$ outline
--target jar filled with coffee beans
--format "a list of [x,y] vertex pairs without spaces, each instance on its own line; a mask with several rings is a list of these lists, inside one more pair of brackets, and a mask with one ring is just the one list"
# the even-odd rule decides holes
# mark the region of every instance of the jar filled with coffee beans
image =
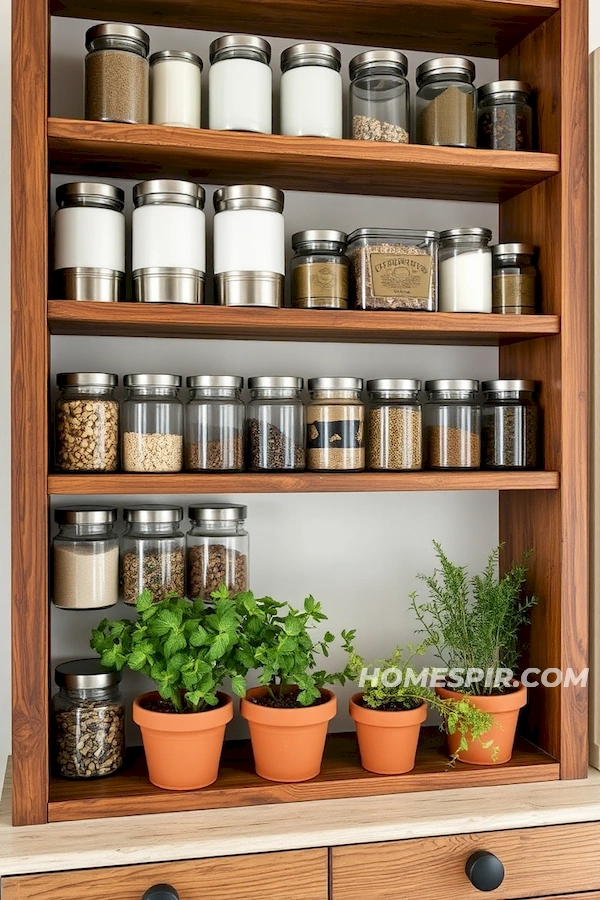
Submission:
[[111,472],[117,470],[119,455],[119,403],[113,398],[118,382],[118,375],[106,373],[59,373],[56,380],[61,392],[55,407],[55,465],[58,470],[76,472]]
[[424,410],[424,418],[427,453],[427,464],[430,469],[479,469],[481,462],[481,407],[478,400],[479,382],[471,379],[441,379],[426,382],[425,388],[428,394],[428,401]]
[[485,381],[482,385],[484,400],[482,411],[482,442],[483,464],[485,468],[496,469],[534,469],[538,461],[538,411],[534,396],[536,385],[535,381],[510,379]]
[[143,590],[148,590],[152,593],[154,602],[161,602],[170,592],[182,596],[185,591],[184,533],[179,528],[184,514],[181,507],[165,506],[126,507],[122,512],[127,527],[121,541],[121,565],[124,603],[134,606]]
[[244,527],[247,514],[247,506],[224,503],[207,503],[190,506],[189,515],[192,526],[186,536],[188,593],[190,598],[210,600],[211,594],[224,584],[233,595],[248,589],[248,558],[249,537]]
[[278,470],[297,471],[305,468],[305,411],[300,395],[304,382],[302,378],[293,376],[261,376],[250,378],[248,382],[252,398],[247,410],[247,442],[248,466],[251,471],[267,471]]
[[422,469],[422,435],[421,406],[419,400],[421,382],[417,380],[396,378],[383,378],[366,382],[369,394],[367,464],[367,469],[396,471],[409,470],[413,471]]
[[187,377],[187,385],[190,391],[190,399],[185,409],[185,466],[188,471],[222,471],[239,472],[244,470],[244,439],[245,407],[240,396],[244,380],[241,376],[198,375]]
[[321,377],[309,379],[308,386],[310,394],[310,400],[307,406],[307,468],[313,470],[335,470],[358,471],[365,469],[365,408],[361,398],[363,383],[362,378],[344,377]]

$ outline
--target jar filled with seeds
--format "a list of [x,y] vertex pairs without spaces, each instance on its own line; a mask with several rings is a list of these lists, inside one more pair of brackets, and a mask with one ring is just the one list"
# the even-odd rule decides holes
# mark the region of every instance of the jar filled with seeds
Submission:
[[292,376],[260,376],[248,379],[251,398],[247,413],[247,442],[248,464],[251,471],[269,471],[278,470],[297,471],[305,468],[305,412],[300,393],[304,385],[303,378]]
[[351,84],[349,94],[351,129],[351,138],[359,140],[379,141],[399,143],[408,143],[410,139],[409,132],[410,113],[409,86],[407,79],[408,63],[406,56],[398,50],[381,49],[364,52],[352,58],[349,67]]
[[188,595],[193,599],[210,600],[211,594],[224,584],[233,595],[248,589],[249,536],[244,527],[247,514],[247,506],[224,503],[207,503],[190,506],[189,515],[192,526],[186,536],[187,556]]
[[185,563],[184,558],[185,538],[180,526],[183,516],[183,508],[168,506],[125,507],[123,514],[127,527],[121,541],[123,598],[126,604],[135,605],[140,594],[147,589],[152,593],[154,602],[161,602],[171,591],[181,596],[185,594]]
[[243,385],[243,378],[239,376],[223,376],[199,375],[187,377],[187,385],[190,391],[190,399],[185,410],[185,466],[187,470],[204,472],[213,471],[244,471],[244,440],[245,408],[240,396]]
[[125,753],[124,704],[118,688],[122,673],[107,670],[100,663],[100,659],[81,659],[62,663],[55,668],[55,681],[59,691],[52,699],[54,760],[57,772],[62,777],[74,779],[96,778],[112,774],[122,767]]
[[534,396],[536,385],[534,381],[512,379],[487,381],[482,384],[484,399],[482,411],[482,438],[483,464],[485,468],[498,469],[534,469],[538,462],[538,411]]
[[181,471],[183,463],[183,407],[178,395],[182,380],[181,376],[169,374],[133,374],[125,376],[124,382],[128,395],[122,406],[122,464],[125,472],[157,472],[168,473]]
[[428,394],[428,401],[424,409],[424,417],[427,464],[430,469],[479,469],[481,461],[481,407],[478,401],[479,381],[467,379],[443,379],[426,382],[425,388]]
[[118,382],[118,375],[106,373],[59,373],[57,377],[57,384],[61,392],[55,407],[55,465],[58,470],[76,472],[111,472],[117,470],[119,453],[119,405],[113,394]]
[[99,609],[115,605],[118,601],[119,587],[119,540],[113,528],[117,513],[114,508],[70,507],[58,507],[55,511],[54,518],[60,529],[53,541],[52,553],[53,569],[53,588],[52,601],[60,609]]
[[536,311],[537,279],[537,270],[533,260],[535,249],[532,245],[520,243],[495,244],[492,248],[492,311],[496,313],[533,315]]
[[363,383],[362,378],[344,377],[322,377],[309,379],[308,385],[310,400],[307,406],[307,469],[319,471],[335,470],[358,471],[365,469],[365,408],[361,398]]
[[307,230],[292,235],[292,246],[296,254],[291,260],[291,303],[294,308],[348,309],[349,281],[349,260],[345,253],[347,236],[344,232],[333,230]]
[[532,135],[533,113],[529,101],[531,87],[527,82],[509,80],[488,83],[479,88],[478,93],[479,104],[478,111],[478,147],[488,149],[522,151],[531,151],[533,147]]
[[417,95],[417,142],[423,144],[441,146],[468,147],[474,148],[477,144],[476,111],[475,66],[472,61],[463,57],[458,56],[433,59],[423,63],[416,69]]
[[148,61],[149,35],[137,26],[119,23],[108,23],[95,25],[87,31],[85,41],[88,52],[85,61],[85,119],[92,120],[118,122],[133,124],[146,124],[149,120],[149,66]]
[[368,429],[367,468],[372,470],[409,471],[420,470],[422,466],[422,431],[421,408],[419,397],[422,383],[418,380],[395,378],[383,378],[366,382],[370,400],[368,411]]

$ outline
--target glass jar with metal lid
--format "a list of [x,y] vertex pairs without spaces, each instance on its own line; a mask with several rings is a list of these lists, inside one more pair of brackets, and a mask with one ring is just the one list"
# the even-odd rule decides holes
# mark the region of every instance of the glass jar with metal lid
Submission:
[[477,144],[476,111],[475,64],[463,56],[436,58],[423,63],[416,69],[417,92],[417,141],[421,144],[475,148]]
[[409,84],[407,80],[408,62],[406,56],[398,50],[383,49],[367,51],[357,55],[350,61],[349,70],[351,81],[349,95],[351,131],[351,138],[361,140],[408,143],[410,139],[410,101]]
[[155,124],[195,128],[201,128],[201,75],[203,64],[199,56],[189,51],[179,50],[165,50],[154,53],[150,58],[151,102],[151,122]]
[[52,544],[53,576],[53,588],[52,599],[55,606],[62,609],[99,609],[116,605],[118,600],[119,584],[119,540],[113,528],[118,513],[115,508],[78,506],[74,507],[59,507],[55,510],[54,518],[59,527],[59,532],[54,538]]
[[272,72],[270,67],[271,47],[267,41],[259,37],[242,34],[223,35],[210,44],[209,97],[209,129],[247,131],[272,134]]
[[429,395],[424,410],[424,418],[427,464],[430,469],[479,469],[481,461],[481,407],[478,401],[479,384],[478,380],[462,379],[440,379],[426,382],[425,389]]
[[132,124],[147,124],[149,119],[149,68],[147,59],[150,41],[147,33],[134,25],[118,23],[107,23],[94,26],[87,31],[85,41],[88,52],[85,61],[85,118],[89,120],[120,122]]
[[110,373],[58,373],[56,380],[61,393],[55,404],[55,466],[61,471],[96,472],[112,472],[118,468],[119,452],[119,405],[113,394],[118,384],[118,375]]
[[344,232],[333,230],[315,230],[300,231],[292,236],[292,247],[296,254],[291,260],[291,303],[293,307],[306,308],[347,309],[349,290],[349,260],[345,253],[347,236]]
[[307,422],[307,468],[315,471],[332,470],[359,471],[365,469],[365,408],[361,398],[363,383],[362,378],[344,377],[320,377],[308,379],[308,387],[311,397],[306,409]]
[[494,313],[533,315],[536,311],[537,279],[537,269],[533,262],[535,249],[532,245],[521,243],[506,243],[492,246],[492,300]]
[[342,84],[340,52],[334,46],[324,43],[309,42],[296,44],[285,49],[281,55],[280,108],[280,130],[283,135],[343,138]]
[[468,227],[447,230],[440,233],[439,268],[439,310],[444,312],[492,313],[492,252],[489,244],[493,233],[488,228]]
[[187,377],[187,385],[190,391],[190,399],[185,410],[185,468],[190,471],[244,471],[244,442],[245,406],[241,399],[241,391],[243,387],[243,377],[227,375],[198,375]]
[[193,599],[210,600],[211,594],[223,585],[233,594],[248,590],[249,584],[249,536],[244,526],[247,515],[247,507],[239,504],[221,503],[206,503],[189,506],[191,528],[186,535],[188,595]]
[[155,179],[137,184],[133,191],[134,210],[132,217],[132,260],[134,299],[141,302],[176,303],[194,304],[203,302],[206,265],[205,206],[205,190],[194,182],[166,179]]
[[125,472],[179,472],[183,467],[183,405],[177,396],[182,382],[181,376],[169,374],[132,374],[124,376],[124,385],[129,393],[122,407],[122,464]]
[[305,411],[300,395],[304,382],[302,378],[293,376],[260,376],[249,378],[248,383],[252,399],[248,405],[247,418],[247,436],[248,466],[253,471],[263,471],[280,470],[297,471],[305,468]]
[[152,593],[154,602],[161,602],[171,591],[183,597],[185,590],[185,572],[184,557],[185,539],[180,527],[183,516],[182,507],[150,505],[152,506],[124,508],[123,515],[126,525],[126,530],[121,540],[121,565],[124,603],[134,606],[143,590],[148,590]]
[[372,470],[411,471],[422,469],[422,419],[419,398],[422,381],[402,378],[383,378],[368,381],[367,384],[370,400],[368,408],[368,427],[367,468]]
[[56,666],[54,679],[59,690],[52,700],[54,762],[57,773],[64,778],[79,779],[96,778],[112,774],[123,766],[125,752],[124,703],[118,687],[122,673],[105,669],[97,658],[68,661]]
[[218,189],[214,195],[214,253],[215,303],[227,306],[258,306],[279,307],[283,305],[285,270],[285,237],[283,212],[284,200],[283,192],[264,185],[235,185]]
[[483,382],[482,387],[484,398],[482,413],[482,437],[483,467],[493,469],[535,469],[538,462],[538,409],[534,397],[537,383],[528,380],[504,379]]
[[488,83],[478,89],[478,147],[488,149],[523,151],[531,151],[533,147],[532,131],[533,127],[533,113],[529,100],[531,93],[531,86],[524,81],[506,80]]

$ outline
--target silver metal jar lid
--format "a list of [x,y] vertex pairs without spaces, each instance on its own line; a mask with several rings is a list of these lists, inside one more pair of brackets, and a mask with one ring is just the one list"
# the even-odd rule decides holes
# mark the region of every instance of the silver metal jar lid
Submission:
[[77,372],[75,373],[61,373],[57,374],[56,379],[57,386],[61,388],[74,386],[81,387],[115,388],[118,384],[118,375],[109,373],[91,373]]
[[216,213],[228,210],[251,209],[262,209],[282,213],[284,205],[284,195],[282,191],[265,185],[233,185],[220,188],[214,193],[213,201]]
[[427,392],[446,391],[464,391],[475,392],[479,391],[479,381],[468,379],[438,379],[425,382],[425,389]]
[[227,51],[251,51],[262,56],[265,63],[268,64],[271,58],[271,46],[269,42],[259,37],[245,34],[229,34],[221,37],[215,40],[210,44],[209,53],[210,64],[216,61],[217,56]]
[[502,80],[488,83],[478,88],[478,95],[479,99],[495,94],[515,92],[526,94],[528,97],[531,93],[531,87],[529,83],[523,81],[513,80]]
[[121,672],[111,671],[103,666],[98,658],[87,658],[61,663],[55,669],[55,682],[58,687],[63,687],[67,689],[95,689],[112,687],[119,683],[122,676]]
[[179,389],[182,384],[182,376],[171,374],[160,374],[150,373],[148,374],[129,374],[124,376],[123,383],[126,388],[146,387],[173,388]]
[[179,523],[183,518],[183,507],[173,506],[149,505],[142,507],[129,507],[123,509],[123,517],[126,522],[140,524],[160,524]]
[[57,524],[62,525],[111,525],[117,520],[117,508],[103,507],[77,506],[75,507],[56,507],[54,514],[54,519]]
[[243,377],[230,375],[197,375],[187,377],[187,387],[191,389],[198,388],[225,388],[239,390],[243,389]]
[[349,63],[349,73],[351,81],[358,76],[363,76],[371,74],[397,74],[405,77],[408,70],[408,61],[406,56],[398,50],[391,49],[368,50],[355,56]]
[[448,242],[450,243],[465,237],[475,237],[489,241],[492,237],[492,231],[486,228],[473,226],[475,227],[467,227],[450,229],[440,232],[439,238],[441,243]]
[[164,50],[153,53],[150,57],[149,62],[151,66],[158,62],[171,59],[187,61],[197,66],[202,72],[203,64],[201,57],[191,51],[179,50]]
[[536,388],[536,384],[534,380],[511,379],[501,379],[499,380],[491,380],[483,382],[481,388],[484,393],[493,392],[534,392]]
[[498,257],[522,255],[531,256],[535,255],[535,247],[529,244],[516,242],[514,243],[510,243],[498,244],[491,247],[493,257]]
[[56,190],[56,200],[59,208],[71,206],[86,206],[108,208],[119,212],[123,211],[125,196],[123,190],[110,184],[87,182],[70,182],[58,186]]
[[366,387],[368,391],[373,393],[382,392],[411,391],[420,391],[422,385],[420,380],[397,378],[381,378],[367,381]]
[[139,27],[130,24],[118,23],[101,23],[87,30],[85,40],[87,51],[92,51],[104,48],[112,42],[122,44],[132,44],[131,49],[146,57],[149,51],[150,43],[149,35]]
[[401,229],[374,227],[363,227],[355,230],[348,235],[348,244],[357,240],[362,239],[379,241],[392,240],[439,240],[439,232],[428,230]]
[[416,72],[416,82],[419,87],[425,82],[439,75],[450,75],[467,76],[471,82],[474,80],[476,71],[475,65],[470,59],[459,56],[451,56],[432,59],[425,62],[418,66]]
[[341,231],[330,229],[313,229],[294,233],[291,240],[292,247],[295,251],[300,250],[320,249],[341,251],[345,250],[347,242],[347,234]]
[[241,522],[245,520],[247,516],[247,506],[238,504],[220,503],[206,503],[193,505],[189,507],[189,518],[194,522],[205,522],[228,523]]
[[316,377],[308,380],[308,387],[309,391],[336,390],[362,391],[363,387],[363,379],[352,377]]
[[293,45],[285,49],[281,54],[281,71],[284,73],[295,67],[304,66],[320,66],[327,67],[339,72],[341,68],[341,55],[339,50],[331,44],[316,42],[306,42]]
[[203,187],[194,182],[171,179],[154,179],[135,184],[133,191],[133,201],[136,208],[149,204],[171,203],[189,205],[203,209],[205,202],[205,192]]
[[302,377],[290,376],[256,376],[248,379],[248,387],[250,390],[271,389],[281,389],[302,390],[304,385],[304,380]]

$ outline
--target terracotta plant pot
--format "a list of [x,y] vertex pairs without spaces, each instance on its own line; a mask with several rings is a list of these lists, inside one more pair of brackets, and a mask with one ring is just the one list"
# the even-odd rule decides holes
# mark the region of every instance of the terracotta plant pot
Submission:
[[144,708],[143,702],[159,698],[158,692],[149,692],[135,699],[133,705],[133,721],[140,726],[150,781],[158,787],[168,790],[195,790],[212,784],[217,778],[226,725],[233,717],[233,702],[229,696],[219,693],[219,706],[206,711],[196,713],[174,714],[152,711]]
[[357,736],[362,767],[371,772],[386,775],[399,775],[410,771],[414,768],[420,729],[427,716],[427,705],[424,701],[420,706],[412,710],[400,711],[388,711],[371,709],[359,703],[363,695],[360,691],[349,700],[349,712],[356,725]]
[[291,783],[308,780],[317,776],[320,771],[329,721],[336,715],[337,703],[335,695],[326,689],[320,689],[327,702],[315,706],[293,709],[277,708],[258,705],[246,698],[265,696],[269,692],[267,687],[257,687],[249,690],[240,703],[240,712],[249,724],[256,773],[261,777],[271,781]]
[[[466,699],[474,706],[493,715],[496,723],[476,741],[469,741],[469,748],[458,755],[460,761],[475,765],[499,765],[507,762],[511,759],[519,711],[527,703],[527,688],[516,681],[517,690],[501,695],[477,696],[469,695],[436,686],[436,693],[443,699],[461,700]],[[452,756],[456,751],[460,741],[460,733],[447,736],[448,749]],[[492,759],[493,747],[500,747],[496,759]],[[492,746],[486,749],[482,744],[492,741]]]

